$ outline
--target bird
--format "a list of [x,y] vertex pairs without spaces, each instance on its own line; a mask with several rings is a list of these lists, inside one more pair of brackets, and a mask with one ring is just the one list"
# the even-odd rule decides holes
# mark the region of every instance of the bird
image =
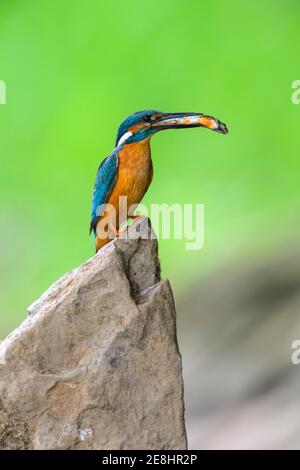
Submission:
[[119,227],[130,218],[136,218],[133,214],[129,215],[128,210],[120,217],[119,201],[121,196],[127,197],[127,208],[139,204],[151,184],[153,173],[150,145],[150,140],[153,135],[163,130],[199,127],[207,128],[219,133],[227,134],[228,130],[225,124],[211,116],[196,112],[168,113],[153,110],[142,110],[134,113],[126,117],[118,128],[114,150],[101,163],[97,172],[92,197],[92,204],[89,234],[94,233],[96,253],[112,239],[120,234]]

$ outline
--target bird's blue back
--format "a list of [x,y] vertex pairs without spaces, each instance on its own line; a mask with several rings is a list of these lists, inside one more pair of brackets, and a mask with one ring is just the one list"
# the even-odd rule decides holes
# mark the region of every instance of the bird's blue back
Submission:
[[90,226],[90,234],[92,230],[96,237],[96,227],[99,220],[103,212],[104,206],[108,199],[116,182],[118,169],[118,155],[119,151],[124,147],[122,146],[114,149],[114,151],[106,158],[102,162],[97,172],[92,198],[92,206]]

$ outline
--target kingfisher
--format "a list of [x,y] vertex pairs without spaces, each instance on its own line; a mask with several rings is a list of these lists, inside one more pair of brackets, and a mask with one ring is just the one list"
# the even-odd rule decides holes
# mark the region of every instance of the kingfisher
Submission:
[[[93,231],[95,238],[96,252],[112,239],[119,234],[119,227],[130,218],[135,219],[135,215],[129,212],[130,207],[136,207],[141,201],[151,183],[153,175],[153,169],[151,157],[150,140],[153,135],[162,130],[198,127],[204,127],[223,134],[228,132],[226,125],[214,117],[200,113],[189,112],[177,113],[165,113],[153,110],[143,110],[135,113],[125,118],[119,127],[116,138],[115,148],[108,157],[104,159],[98,169],[92,197],[92,207],[90,225],[90,235]],[[121,196],[126,197],[126,206],[129,210],[120,211],[119,203]]]

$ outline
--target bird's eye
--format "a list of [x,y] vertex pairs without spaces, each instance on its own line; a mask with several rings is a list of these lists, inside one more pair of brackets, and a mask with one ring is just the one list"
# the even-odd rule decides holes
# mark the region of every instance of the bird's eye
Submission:
[[148,115],[144,116],[142,120],[143,120],[143,122],[151,123],[150,122],[152,121],[152,117],[151,115]]

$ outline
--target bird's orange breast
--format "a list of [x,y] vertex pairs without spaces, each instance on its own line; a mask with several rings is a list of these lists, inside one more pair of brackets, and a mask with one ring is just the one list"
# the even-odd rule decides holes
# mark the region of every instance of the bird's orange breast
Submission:
[[139,204],[148,188],[152,179],[152,165],[149,139],[146,139],[140,142],[125,145],[118,155],[119,160],[117,181],[109,198],[108,203],[113,205],[117,210],[119,203],[119,196],[127,196],[127,203],[128,209],[134,204]]

